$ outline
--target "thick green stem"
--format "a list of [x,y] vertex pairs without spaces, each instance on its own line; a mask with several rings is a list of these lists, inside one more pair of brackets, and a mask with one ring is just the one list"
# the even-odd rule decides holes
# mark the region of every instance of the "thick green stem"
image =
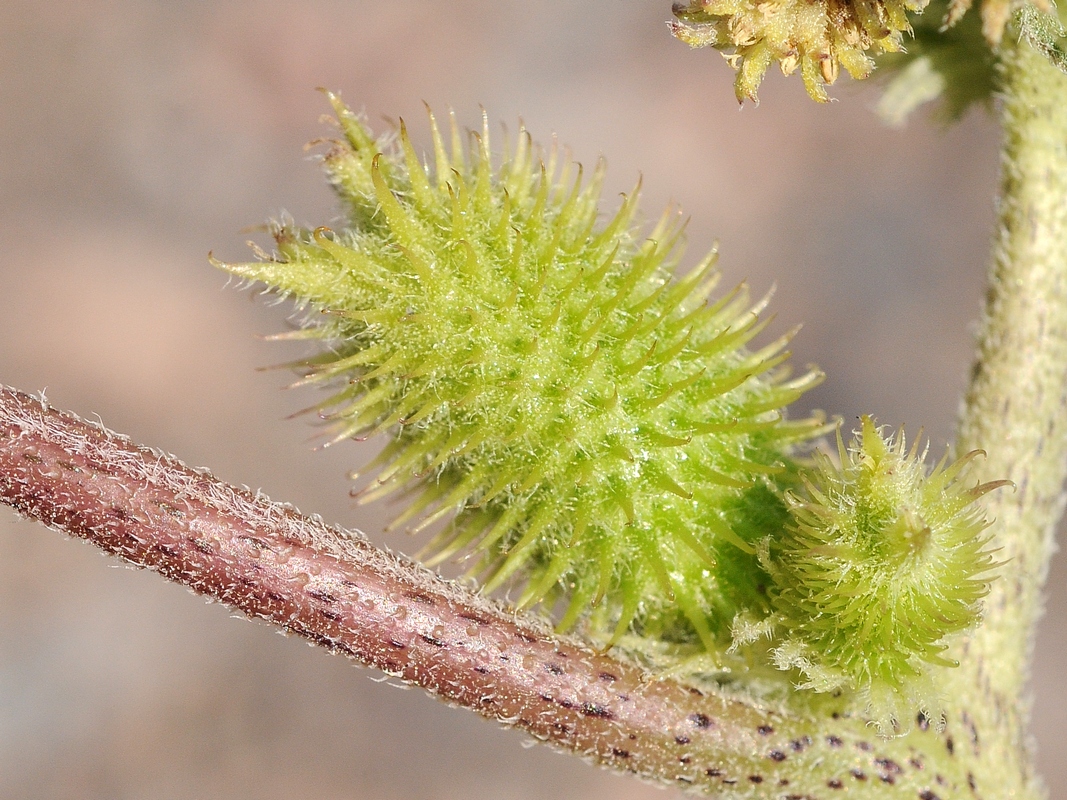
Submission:
[[960,666],[949,689],[953,709],[967,709],[949,718],[949,728],[969,733],[974,757],[974,771],[979,797],[1040,797],[1043,793],[1033,771],[1027,732],[1029,702],[1024,690],[1029,674],[1034,626],[1042,610],[1041,591],[1054,545],[1053,536],[1064,507],[1063,483],[1067,474],[1067,77],[1049,65],[1045,58],[1026,43],[1005,43],[1001,59],[1003,87],[1003,133],[1002,181],[994,255],[986,305],[978,341],[978,356],[962,411],[957,447],[962,452],[980,448],[989,454],[982,475],[1013,480],[1017,489],[998,492],[988,505],[1003,566],[987,601],[985,622],[959,649]]

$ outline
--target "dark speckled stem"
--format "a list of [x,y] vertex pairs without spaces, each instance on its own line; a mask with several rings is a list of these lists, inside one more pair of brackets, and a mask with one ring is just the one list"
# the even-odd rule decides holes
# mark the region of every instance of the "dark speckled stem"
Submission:
[[441,579],[416,564],[376,548],[361,537],[212,477],[14,390],[0,387],[0,499],[22,514],[90,542],[128,562],[155,571],[190,588],[418,686],[438,696],[605,765],[677,785],[691,785],[727,797],[809,798],[834,796],[848,788],[870,797],[944,798],[968,795],[966,763],[955,758],[951,741],[929,728],[897,740],[881,740],[859,719],[802,719],[668,679],[655,679],[633,665],[555,635],[537,623]]

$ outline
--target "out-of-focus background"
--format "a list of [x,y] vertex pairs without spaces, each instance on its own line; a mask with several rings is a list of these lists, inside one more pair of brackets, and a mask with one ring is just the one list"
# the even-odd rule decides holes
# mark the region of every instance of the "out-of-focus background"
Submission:
[[[479,123],[479,105],[514,130],[520,115],[541,142],[555,134],[587,165],[602,155],[609,161],[608,206],[643,173],[648,216],[675,200],[691,215],[690,264],[718,238],[727,285],[746,278],[758,294],[777,283],[775,331],[806,322],[794,348],[797,364],[818,363],[830,378],[800,402],[854,419],[861,412],[929,434],[938,453],[951,433],[981,297],[996,178],[997,130],[982,112],[947,130],[921,116],[903,131],[886,129],[872,112],[878,87],[844,82],[826,107],[809,102],[798,79],[768,78],[758,107],[736,108],[727,64],[712,52],[692,52],[668,35],[669,1],[440,2],[335,0],[204,2],[89,0],[42,3],[5,0],[0,8],[0,378],[166,451],[404,550],[408,542],[381,532],[389,507],[355,508],[345,472],[368,457],[354,445],[312,453],[309,426],[284,417],[313,401],[314,393],[281,391],[286,373],[254,371],[294,355],[255,337],[285,329],[290,309],[234,288],[206,262],[209,250],[230,261],[247,257],[244,229],[284,210],[303,222],[326,225],[337,217],[333,200],[304,144],[331,131],[318,120],[328,107],[315,86],[333,87],[379,127],[403,115],[421,147],[428,141],[422,103],[453,108],[466,126]],[[371,680],[378,676],[212,606],[151,574],[137,572],[0,510],[0,796],[15,798],[663,798],[654,788],[591,768],[424,696]],[[1055,565],[1049,608],[1037,647],[1035,727],[1042,767],[1055,797],[1067,794],[1067,689],[1067,575]]]

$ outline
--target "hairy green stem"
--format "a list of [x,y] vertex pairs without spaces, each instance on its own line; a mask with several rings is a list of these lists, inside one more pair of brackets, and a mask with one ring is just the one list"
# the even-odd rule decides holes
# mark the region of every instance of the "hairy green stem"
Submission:
[[995,519],[995,539],[1003,565],[988,597],[984,624],[957,649],[961,665],[949,690],[957,711],[948,725],[973,732],[976,775],[980,797],[1040,797],[1044,793],[1033,771],[1027,731],[1030,704],[1024,688],[1029,677],[1034,627],[1043,607],[1041,591],[1054,547],[1054,531],[1064,509],[1064,481],[1067,476],[1067,78],[1027,43],[1005,42],[1001,59],[1003,136],[1002,179],[992,269],[971,384],[962,409],[957,447],[960,453],[979,448],[988,452],[983,475],[1013,480],[1017,489],[998,492],[988,501],[987,512]]

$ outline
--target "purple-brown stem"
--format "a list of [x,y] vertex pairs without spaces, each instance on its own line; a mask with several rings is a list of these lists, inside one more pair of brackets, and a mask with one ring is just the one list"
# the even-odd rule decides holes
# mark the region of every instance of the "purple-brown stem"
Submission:
[[[931,730],[905,748],[880,740],[858,719],[814,722],[647,674],[637,667],[551,633],[546,627],[440,578],[416,564],[370,545],[364,538],[224,482],[13,389],[0,387],[0,500],[21,513],[239,609],[505,724],[515,724],[538,738],[606,765],[673,783],[756,796],[810,797],[813,787],[832,790],[860,780],[872,796],[912,796],[931,787],[934,774],[902,766],[924,746],[944,750]],[[937,777],[947,785],[963,785],[964,773],[947,767]]]

